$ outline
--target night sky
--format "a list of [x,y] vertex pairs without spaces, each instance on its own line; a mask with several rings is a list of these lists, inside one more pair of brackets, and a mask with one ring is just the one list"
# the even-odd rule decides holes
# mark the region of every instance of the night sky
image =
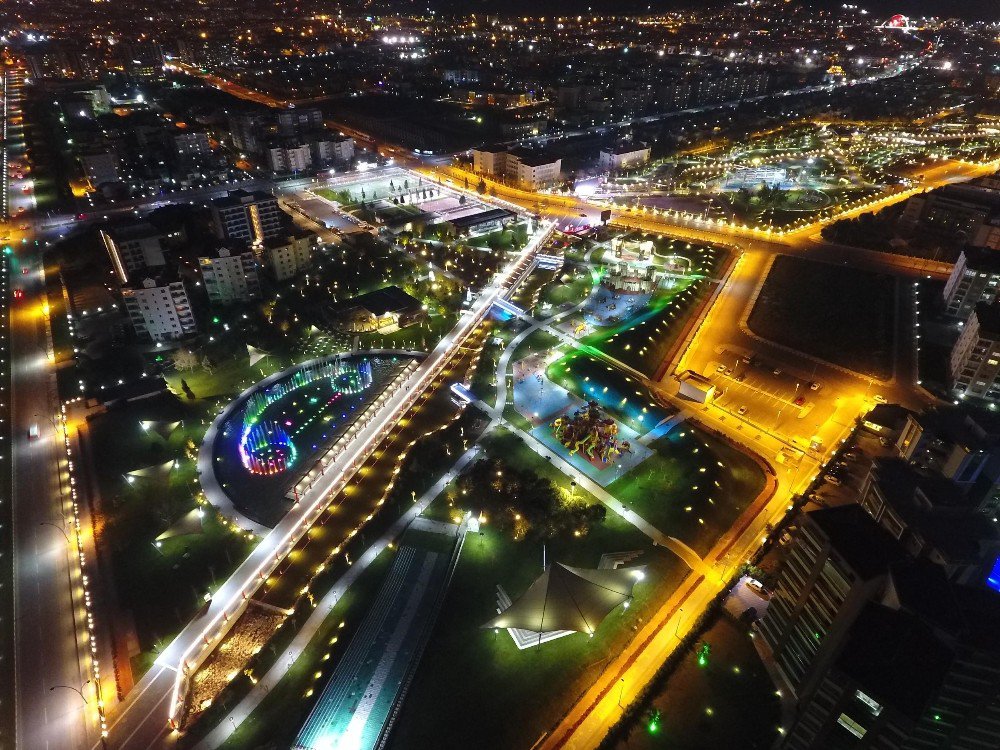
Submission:
[[[691,0],[505,0],[501,2],[494,0],[381,0],[385,4],[400,10],[429,7],[440,12],[527,13],[571,14],[585,12],[589,9],[599,12],[628,13],[643,12],[648,8],[654,11],[709,7],[726,3]],[[850,0],[877,16],[888,17],[896,13],[915,16],[934,15],[994,21],[1000,21],[1000,0]],[[805,5],[828,8],[840,5],[843,0],[796,0]]]

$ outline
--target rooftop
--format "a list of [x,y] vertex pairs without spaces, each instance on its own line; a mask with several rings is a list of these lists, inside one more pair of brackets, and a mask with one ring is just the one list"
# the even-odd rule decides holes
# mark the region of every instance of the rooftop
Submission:
[[860,505],[851,504],[837,507],[819,509],[808,513],[807,517],[820,528],[836,551],[858,575],[866,580],[886,573],[891,563],[905,559],[907,555],[903,547],[868,514]]

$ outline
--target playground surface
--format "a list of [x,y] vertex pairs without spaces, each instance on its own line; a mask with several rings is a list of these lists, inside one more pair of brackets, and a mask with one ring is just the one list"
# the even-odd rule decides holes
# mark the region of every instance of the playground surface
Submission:
[[[629,442],[629,449],[620,451],[612,460],[605,462],[596,456],[590,457],[586,455],[586,446],[572,452],[561,443],[553,430],[552,422],[561,415],[569,419],[577,411],[586,408],[586,402],[559,385],[550,381],[545,373],[545,354],[536,354],[514,363],[514,407],[534,426],[530,434],[550,449],[559,453],[577,469],[602,486],[607,486],[636,467],[652,455],[653,451],[639,441],[640,433],[617,420],[613,420],[616,428],[616,437],[619,443]],[[610,415],[605,414],[606,418],[613,419]]]

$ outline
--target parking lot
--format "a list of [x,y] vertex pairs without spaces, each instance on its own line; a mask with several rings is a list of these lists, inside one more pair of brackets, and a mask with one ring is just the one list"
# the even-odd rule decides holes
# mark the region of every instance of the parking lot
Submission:
[[724,349],[709,361],[707,375],[717,387],[714,404],[735,418],[771,432],[780,432],[805,449],[827,420],[836,417],[839,399],[824,389],[822,382],[810,380],[806,374],[789,372],[753,353]]

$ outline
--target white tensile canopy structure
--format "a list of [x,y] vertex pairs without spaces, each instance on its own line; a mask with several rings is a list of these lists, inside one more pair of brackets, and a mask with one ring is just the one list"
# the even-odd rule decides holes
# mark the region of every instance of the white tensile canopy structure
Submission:
[[547,568],[515,602],[483,627],[524,630],[542,633],[557,631],[583,632],[592,635],[603,619],[614,609],[630,600],[635,583],[644,577],[644,566],[604,570],[571,567],[560,563],[554,563]]

